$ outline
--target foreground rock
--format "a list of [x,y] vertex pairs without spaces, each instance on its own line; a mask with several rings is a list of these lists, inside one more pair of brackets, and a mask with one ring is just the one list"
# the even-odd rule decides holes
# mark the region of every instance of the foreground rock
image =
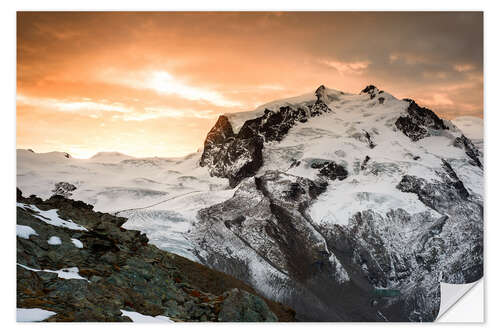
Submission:
[[[127,219],[92,211],[92,206],[57,195],[45,201],[34,197],[24,198],[18,193],[17,223],[21,230],[32,229],[31,234],[17,232],[17,308],[38,308],[55,312],[47,321],[130,321],[129,317],[123,315],[121,310],[130,311],[153,317],[165,316],[174,321],[294,321],[293,310],[259,296],[252,288],[236,279],[150,245],[146,236],[138,231],[126,230],[120,227]],[[67,221],[66,225],[61,225],[61,221]]]

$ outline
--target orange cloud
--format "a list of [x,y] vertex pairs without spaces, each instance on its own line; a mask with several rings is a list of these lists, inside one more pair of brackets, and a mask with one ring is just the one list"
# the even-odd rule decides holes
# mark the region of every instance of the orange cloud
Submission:
[[372,63],[369,61],[345,62],[333,60],[321,60],[320,62],[327,66],[335,69],[342,75],[356,74],[357,75],[363,73],[368,67]]

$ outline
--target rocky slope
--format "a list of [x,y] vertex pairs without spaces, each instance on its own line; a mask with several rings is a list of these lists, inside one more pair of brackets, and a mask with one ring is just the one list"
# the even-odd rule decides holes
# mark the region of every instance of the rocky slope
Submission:
[[270,103],[251,113],[231,115],[221,116],[207,137],[200,165],[208,168],[211,175],[228,178],[230,187],[237,187],[232,198],[199,211],[197,221],[189,234],[190,240],[197,245],[196,254],[203,263],[246,281],[266,295],[294,307],[302,320],[383,321],[433,321],[440,310],[439,282],[470,283],[482,277],[483,254],[483,187],[482,154],[467,137],[451,123],[409,99],[399,100],[373,86],[368,86],[357,96],[321,87],[312,95]]
[[18,320],[34,309],[40,309],[54,313],[46,321],[130,321],[137,317],[168,321],[294,321],[293,310],[259,296],[254,289],[232,277],[149,245],[147,237],[139,231],[126,230],[121,227],[127,219],[93,211],[92,206],[60,196],[54,196],[45,201],[33,196],[25,199],[18,190],[17,201],[17,307],[25,311],[18,311]]

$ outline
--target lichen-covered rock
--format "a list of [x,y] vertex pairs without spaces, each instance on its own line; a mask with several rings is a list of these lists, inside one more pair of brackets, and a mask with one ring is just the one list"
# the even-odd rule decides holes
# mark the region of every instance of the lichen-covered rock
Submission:
[[237,289],[233,289],[223,294],[224,300],[221,305],[221,309],[218,315],[218,320],[224,322],[276,322],[278,317],[271,311],[265,302],[260,298],[247,292]]

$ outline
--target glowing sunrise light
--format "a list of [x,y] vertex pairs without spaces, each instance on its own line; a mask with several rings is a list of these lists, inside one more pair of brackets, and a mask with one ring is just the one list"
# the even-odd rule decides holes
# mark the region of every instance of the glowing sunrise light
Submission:
[[241,102],[232,100],[227,98],[221,93],[215,90],[209,88],[194,85],[163,70],[155,71],[144,71],[130,72],[117,69],[111,68],[102,69],[99,74],[100,80],[109,84],[124,86],[139,90],[151,90],[161,95],[175,95],[190,101],[203,101],[219,107],[238,107],[243,105]]
[[146,84],[147,87],[156,91],[162,94],[175,94],[180,96],[189,100],[202,100],[221,106],[239,106],[240,103],[228,100],[219,93],[218,92],[206,89],[190,86],[177,80],[170,74],[164,71],[157,71],[152,73]]

